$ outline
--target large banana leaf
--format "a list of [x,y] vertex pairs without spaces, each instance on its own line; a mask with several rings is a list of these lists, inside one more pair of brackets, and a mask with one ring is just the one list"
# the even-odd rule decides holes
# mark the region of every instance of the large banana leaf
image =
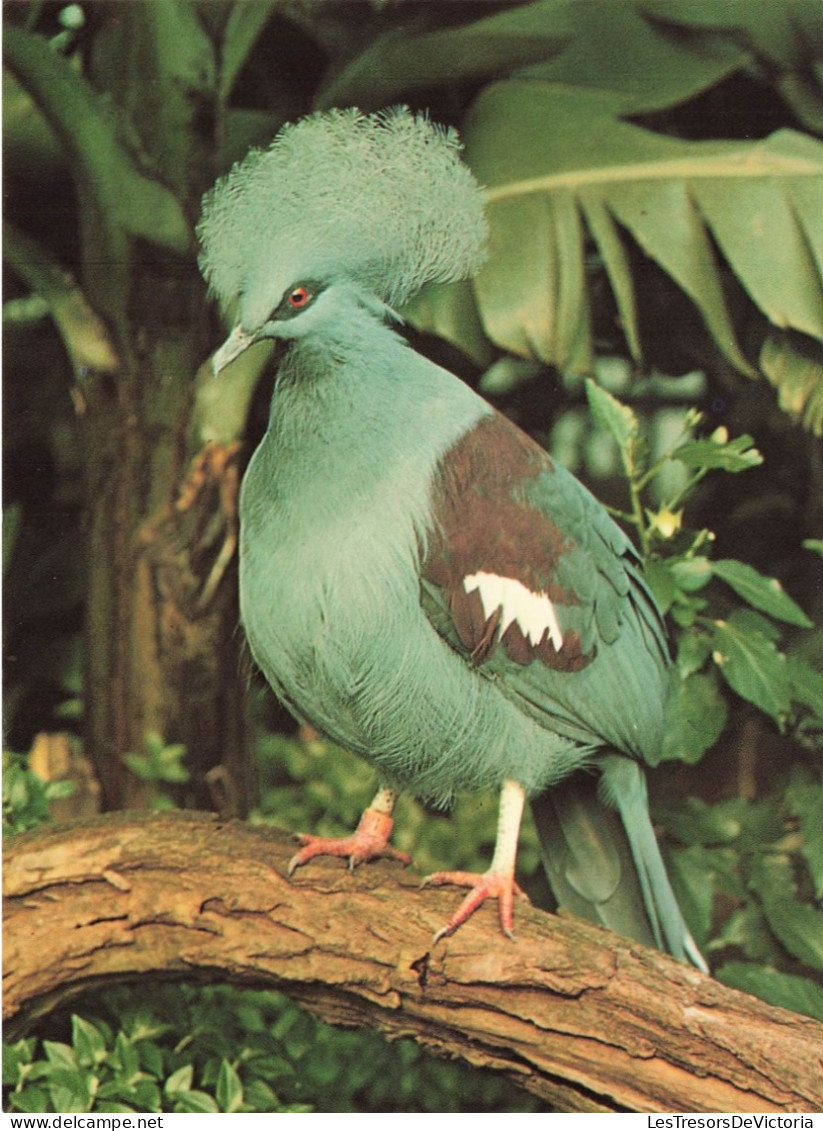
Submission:
[[316,96],[315,105],[321,109],[336,105],[355,104],[365,110],[379,107],[412,90],[457,80],[506,74],[514,67],[548,58],[559,51],[573,32],[566,10],[569,0],[539,0],[457,26],[395,31],[378,36],[329,80]]
[[411,26],[378,36],[329,78],[315,99],[318,108],[352,103],[369,110],[408,95],[410,91],[460,80],[509,76],[547,79],[567,86],[598,90],[612,99],[616,109],[635,112],[659,109],[689,99],[750,61],[750,53],[726,35],[686,34],[678,27],[676,35],[660,21],[647,19],[638,6],[640,0],[537,0],[452,26]]
[[719,36],[745,50],[755,68],[761,69],[791,107],[801,123],[813,132],[823,132],[823,6],[818,0],[737,0],[731,3],[712,0],[635,0],[637,10],[661,29],[688,29],[688,34],[707,33],[715,43]]
[[823,341],[823,143],[788,129],[756,142],[693,142],[662,136],[614,117],[610,97],[565,90],[546,82],[507,81],[489,87],[476,101],[464,130],[469,162],[486,189],[491,233],[490,260],[476,281],[475,292],[481,321],[492,342],[514,353],[537,357],[566,371],[590,372],[593,358],[585,264],[587,236],[593,240],[611,283],[630,350],[640,356],[636,282],[631,272],[628,235],[664,270],[695,304],[718,347],[739,371],[754,372],[741,351],[723,281],[729,269],[772,324]]

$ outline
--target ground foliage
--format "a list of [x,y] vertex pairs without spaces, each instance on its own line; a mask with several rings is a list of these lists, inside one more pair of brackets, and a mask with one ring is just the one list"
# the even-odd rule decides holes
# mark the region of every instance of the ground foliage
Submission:
[[320,1022],[279,994],[217,987],[153,986],[149,1005],[144,994],[125,987],[74,1004],[75,1013],[50,1018],[44,1034],[4,1045],[3,1076],[7,1110],[30,1112],[311,1112],[378,1112],[545,1111],[545,1106],[491,1073],[433,1059],[409,1039],[390,1044],[376,1033],[340,1031]]
[[[152,255],[194,259],[180,169],[183,132],[214,124],[214,173],[274,134],[282,122],[317,107],[356,104],[367,110],[404,100],[462,128],[469,160],[488,189],[491,256],[476,284],[428,291],[406,313],[424,336],[415,343],[465,374],[584,478],[634,535],[671,628],[676,673],[662,763],[651,775],[652,802],[675,887],[696,936],[719,979],[789,1008],[823,1018],[823,874],[821,737],[823,705],[821,610],[823,371],[822,16],[809,0],[592,0],[540,0],[524,4],[381,2],[175,4],[8,5],[6,97],[8,257],[4,547],[7,735],[23,751],[37,732],[67,728],[80,735],[94,687],[84,686],[87,548],[79,519],[89,509],[79,420],[88,407],[83,375],[111,368],[110,346],[96,314],[117,325],[118,303],[150,284]],[[233,991],[165,987],[151,1001],[124,988],[89,1002],[5,1052],[4,1083],[17,1110],[293,1110],[530,1110],[495,1083],[429,1060],[411,1045],[327,1030],[283,999]],[[351,830],[374,785],[368,767],[312,735],[299,735],[259,689],[256,710],[261,796],[251,819],[331,834]],[[494,839],[496,800],[465,796],[448,816],[401,799],[395,839],[421,869],[486,867]],[[186,735],[149,733],[138,750],[122,751],[136,781],[162,806],[181,800],[187,782]],[[192,435],[232,441],[242,433],[258,371],[197,390]],[[4,757],[4,828],[36,827],[65,786],[35,778],[22,755]],[[84,76],[106,74],[106,55],[123,29],[146,46],[158,110],[140,118],[134,77],[122,72],[103,97]],[[538,903],[547,897],[534,836],[526,826],[519,861],[524,884]]]

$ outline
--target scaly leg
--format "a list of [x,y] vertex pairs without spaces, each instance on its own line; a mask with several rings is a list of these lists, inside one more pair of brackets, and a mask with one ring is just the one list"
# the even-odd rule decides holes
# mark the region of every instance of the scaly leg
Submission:
[[440,885],[453,884],[472,888],[450,920],[432,939],[433,944],[455,932],[485,900],[492,897],[497,899],[502,931],[513,940],[513,904],[515,895],[527,898],[514,879],[516,857],[520,826],[525,799],[525,790],[516,782],[508,779],[503,785],[501,792],[496,843],[491,866],[485,874],[461,872],[437,872],[425,878],[422,885]]
[[354,833],[346,837],[325,838],[306,834],[297,834],[297,839],[303,846],[289,861],[287,874],[292,875],[296,869],[316,856],[325,855],[348,858],[349,870],[371,859],[382,856],[398,860],[407,866],[410,862],[410,856],[391,845],[389,840],[393,827],[392,812],[398,795],[388,787],[380,787],[370,807],[365,810]]

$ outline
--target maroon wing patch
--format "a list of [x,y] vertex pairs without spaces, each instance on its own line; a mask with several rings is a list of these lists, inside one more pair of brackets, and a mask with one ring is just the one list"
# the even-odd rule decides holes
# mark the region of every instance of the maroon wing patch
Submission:
[[425,579],[444,592],[457,634],[475,664],[483,663],[499,644],[513,661],[525,665],[537,659],[558,671],[578,671],[594,659],[594,652],[583,653],[579,632],[561,630],[557,608],[579,605],[577,594],[556,582],[556,563],[574,547],[547,515],[530,505],[525,494],[529,483],[546,473],[553,474],[553,465],[545,451],[498,412],[484,418],[449,449],[438,466],[434,487],[434,529],[428,544],[422,572]]

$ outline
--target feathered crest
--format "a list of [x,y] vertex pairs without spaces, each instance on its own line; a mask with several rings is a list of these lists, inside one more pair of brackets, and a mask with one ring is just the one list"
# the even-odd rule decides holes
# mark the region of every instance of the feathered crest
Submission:
[[450,282],[471,275],[483,260],[487,232],[480,190],[469,169],[460,161],[461,146],[455,131],[434,125],[426,118],[401,108],[367,116],[354,109],[317,113],[283,129],[267,150],[253,150],[206,194],[198,234],[202,244],[201,267],[214,292],[225,302],[240,294],[266,315],[265,305],[277,298],[271,291],[302,279],[349,276],[390,305],[401,305],[428,281]]

